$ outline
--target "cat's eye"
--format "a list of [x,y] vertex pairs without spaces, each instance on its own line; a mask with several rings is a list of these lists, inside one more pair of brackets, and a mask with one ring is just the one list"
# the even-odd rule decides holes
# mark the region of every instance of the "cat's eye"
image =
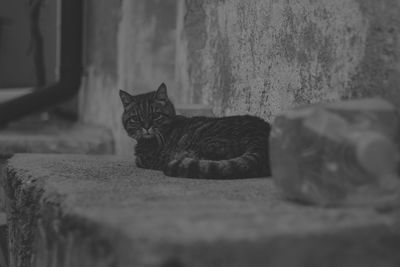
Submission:
[[137,117],[136,116],[132,116],[129,120],[129,122],[133,123],[137,122]]

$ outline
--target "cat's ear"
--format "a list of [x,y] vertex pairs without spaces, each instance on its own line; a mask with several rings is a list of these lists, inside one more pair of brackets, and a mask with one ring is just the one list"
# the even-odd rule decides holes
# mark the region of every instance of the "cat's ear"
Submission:
[[159,101],[163,101],[163,102],[168,100],[167,89],[166,85],[163,83],[162,83],[157,90],[155,94],[155,98]]
[[123,103],[124,108],[128,106],[133,100],[133,96],[126,92],[122,90],[119,90],[119,94],[121,99],[122,105]]

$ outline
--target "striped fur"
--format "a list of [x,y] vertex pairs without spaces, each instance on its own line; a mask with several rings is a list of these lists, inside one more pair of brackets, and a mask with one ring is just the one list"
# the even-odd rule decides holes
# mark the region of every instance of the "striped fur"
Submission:
[[137,166],[149,169],[162,170],[167,176],[179,177],[213,179],[232,179],[270,176],[268,148],[270,125],[258,117],[246,115],[217,118],[199,117],[188,118],[175,115],[175,110],[167,95],[166,87],[163,83],[155,92],[133,96],[121,90],[120,95],[124,108],[122,119],[123,124],[129,136],[137,140],[137,144],[135,150]]

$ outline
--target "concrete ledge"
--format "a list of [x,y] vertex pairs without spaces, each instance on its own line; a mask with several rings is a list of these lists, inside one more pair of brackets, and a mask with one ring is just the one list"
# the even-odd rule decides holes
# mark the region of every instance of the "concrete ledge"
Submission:
[[[36,116],[29,117],[17,122],[12,123],[5,128],[0,130],[0,176],[3,176],[3,164],[7,156],[16,153],[62,153],[85,154],[112,154],[114,151],[114,145],[113,138],[110,132],[104,128],[85,124],[73,123],[51,119],[46,121],[41,120]],[[3,212],[4,197],[3,188],[0,186],[0,267],[7,266],[5,262],[7,259],[4,254],[7,249],[7,241],[4,234],[6,231],[6,218]]]
[[256,179],[220,181],[171,178],[163,176],[160,172],[137,169],[131,160],[110,156],[19,154],[8,160],[7,174],[2,181],[7,196],[6,203],[10,234],[11,266],[208,266],[308,266],[400,266],[400,211],[378,211],[366,209],[329,209],[315,208],[284,201],[274,187],[271,179]]

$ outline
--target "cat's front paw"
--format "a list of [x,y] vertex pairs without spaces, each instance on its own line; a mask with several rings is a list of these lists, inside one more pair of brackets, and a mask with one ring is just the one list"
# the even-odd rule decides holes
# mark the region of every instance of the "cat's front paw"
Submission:
[[135,161],[137,167],[147,169],[154,169],[153,166],[149,160],[145,160],[141,157],[137,157]]
[[142,161],[140,157],[136,157],[135,162],[136,166],[140,168],[144,168]]
[[178,176],[179,160],[171,160],[163,169],[163,173],[168,176],[175,177],[177,177]]
[[191,178],[198,178],[198,175],[199,165],[197,160],[189,158],[185,158],[181,160],[174,159],[176,160],[171,160],[163,170],[164,174],[168,176],[174,177]]

